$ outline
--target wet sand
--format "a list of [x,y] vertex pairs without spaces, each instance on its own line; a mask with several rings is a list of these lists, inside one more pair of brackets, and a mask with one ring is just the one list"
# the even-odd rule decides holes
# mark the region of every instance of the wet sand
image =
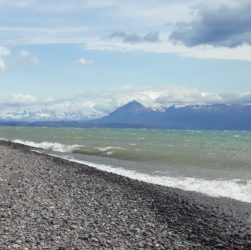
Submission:
[[58,158],[33,152],[31,147],[4,141],[0,141],[0,249],[56,249],[60,250],[77,249],[251,249],[250,220],[251,204],[224,198],[213,198],[200,194],[146,183],[109,173],[104,172],[88,166],[71,162]]

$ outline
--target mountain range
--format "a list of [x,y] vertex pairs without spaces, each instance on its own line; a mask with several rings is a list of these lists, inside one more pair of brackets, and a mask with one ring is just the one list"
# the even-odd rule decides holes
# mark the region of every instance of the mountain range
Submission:
[[91,117],[86,116],[83,112],[77,111],[79,112],[64,112],[58,113],[54,111],[47,109],[41,109],[43,110],[35,111],[28,111],[24,110],[24,111],[9,112],[5,112],[0,114],[0,120],[11,121],[33,122],[40,121],[61,121],[86,120],[90,119]]
[[[26,118],[22,119],[22,113],[18,119],[12,119],[1,118],[0,123],[2,125],[16,125],[39,126],[51,126],[62,127],[66,126],[77,127],[105,127],[109,128],[113,127],[122,128],[155,128],[178,129],[196,129],[219,130],[251,130],[251,105],[229,104],[194,105],[188,105],[180,106],[174,105],[164,109],[156,110],[147,107],[136,101],[132,101],[117,109],[106,116],[98,119],[86,120],[81,116],[81,113],[76,114],[72,113],[64,117],[58,117],[54,114],[50,116],[44,115],[45,119],[41,119],[41,112],[39,118],[39,119],[28,120],[25,112]],[[38,115],[34,112],[33,118]]]

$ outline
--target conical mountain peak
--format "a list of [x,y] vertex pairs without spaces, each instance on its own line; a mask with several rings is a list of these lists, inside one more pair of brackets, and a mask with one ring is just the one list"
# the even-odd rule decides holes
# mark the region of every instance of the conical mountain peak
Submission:
[[127,112],[134,113],[138,113],[144,111],[148,110],[147,109],[146,107],[137,101],[135,100],[132,101],[122,106],[113,112],[125,113],[129,113]]

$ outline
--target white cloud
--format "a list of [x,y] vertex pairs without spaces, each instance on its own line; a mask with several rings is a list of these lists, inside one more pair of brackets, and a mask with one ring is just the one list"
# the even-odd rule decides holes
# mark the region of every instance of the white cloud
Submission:
[[188,57],[192,57],[202,59],[217,59],[232,60],[236,60],[251,61],[251,46],[246,44],[244,44],[244,45],[233,48],[224,47],[224,48],[219,47],[207,46],[200,46],[188,49],[182,53],[182,55]]
[[12,64],[9,63],[8,66],[6,62],[6,57],[9,56],[10,56],[11,52],[7,47],[1,46],[0,47],[0,73],[3,72],[4,72],[16,66],[24,65],[25,64],[23,63],[28,64],[26,63],[35,65],[39,64],[39,62],[38,58],[30,53],[29,51],[25,50],[21,50],[18,54],[12,55],[12,59],[15,61],[12,60]]
[[185,57],[189,57],[203,59],[217,59],[236,60],[251,61],[251,46],[246,44],[233,48],[222,48],[206,45],[202,45],[194,47],[188,47],[182,44],[174,44],[169,41],[167,33],[160,33],[160,42],[156,43],[140,42],[142,43],[127,43],[122,40],[108,39],[110,38],[103,39],[94,37],[86,39],[85,43],[85,47],[90,50],[111,51],[118,51],[122,52],[135,51],[147,52],[156,53],[173,53],[178,54]]
[[28,51],[24,50],[20,51],[20,54],[19,54],[21,58],[26,58],[30,56],[30,53]]
[[2,59],[0,59],[0,73],[3,72],[5,72],[7,70],[7,66],[4,60]]
[[[240,103],[247,104],[251,103],[251,92],[243,93],[234,93],[230,92],[224,93],[214,93],[202,91],[198,89],[194,89],[181,87],[173,87],[171,86],[167,87],[163,86],[145,87],[141,87],[126,86],[117,89],[109,90],[105,90],[98,93],[85,93],[74,98],[73,97],[69,103],[69,99],[67,104],[71,103],[71,106],[74,110],[74,105],[78,105],[81,104],[81,107],[88,107],[89,110],[92,109],[96,112],[98,111],[102,113],[108,113],[112,111],[118,107],[127,103],[133,100],[136,100],[149,107],[153,107],[168,106],[175,104],[202,104],[225,103]],[[61,103],[64,103],[63,99]]]
[[142,25],[144,23],[150,25],[162,25],[165,23],[174,23],[182,21],[190,21],[194,17],[194,13],[191,10],[191,6],[199,0],[175,1],[163,1],[159,0],[151,1],[144,1],[143,5],[141,1],[129,0],[131,1],[121,1],[117,6],[116,14],[119,18],[123,17],[129,20],[133,20],[138,22]]
[[17,106],[17,107],[30,105],[35,103],[38,99],[35,97],[31,95],[27,94],[16,94],[2,101],[2,104],[6,106]]
[[[168,40],[168,33],[164,32],[159,33],[159,42],[150,43],[146,41],[138,43],[133,43],[125,42],[121,39],[102,38],[94,36],[85,35],[82,31],[74,33],[69,32],[57,33],[49,32],[48,30],[41,34],[36,34],[33,36],[27,36],[27,38],[14,40],[14,44],[29,44],[33,45],[42,44],[84,44],[85,48],[90,50],[111,51],[119,51],[124,52],[135,51],[155,53],[172,53],[187,57],[203,59],[212,59],[235,60],[251,61],[251,46],[246,44],[233,48],[224,47],[224,48],[207,45],[202,45],[194,47],[188,47],[182,44],[176,43],[175,45]],[[73,63],[80,64],[87,64],[92,62],[84,58],[80,58]],[[33,63],[37,65],[38,61],[37,58],[33,56]],[[1,46],[0,48],[0,56],[1,54]]]
[[58,14],[62,13],[63,14],[69,12],[77,12],[84,9],[91,9],[111,7],[117,6],[122,1],[118,0],[70,0],[72,1],[66,0],[42,0],[44,1],[38,0],[10,0],[12,1],[4,0],[0,0],[0,6],[2,7],[21,10],[19,9],[26,10],[32,10],[34,14],[35,13],[54,13]]
[[251,104],[251,92],[243,93],[215,93],[205,92],[200,90],[181,87],[167,87],[163,86],[147,87],[139,87],[126,86],[116,89],[103,91],[98,93],[84,93],[78,96],[72,98],[58,99],[47,98],[45,99],[38,98],[28,94],[25,95],[21,94],[14,95],[0,102],[1,113],[11,112],[36,111],[48,111],[63,117],[66,113],[81,114],[81,117],[90,118],[95,118],[104,116],[119,107],[133,100],[136,100],[148,107],[156,108],[167,107],[176,104],[184,105],[195,104],[231,103],[240,104]]
[[16,45],[32,45],[55,44],[83,44],[88,34],[89,28],[81,26],[74,26],[52,27],[44,27],[12,26],[0,26],[0,30],[2,35],[0,37],[0,42],[5,44]]
[[83,58],[80,58],[74,61],[73,63],[76,64],[83,65],[92,64],[93,62],[94,61],[81,57]]
[[[143,3],[139,0],[75,0],[71,1],[65,0],[45,1],[33,0],[16,0],[10,1],[4,0],[0,0],[0,5],[2,9],[11,8],[14,13],[22,7],[22,12],[14,18],[15,25],[10,27],[6,26],[0,28],[1,33],[0,42],[6,44],[22,45],[39,44],[85,44],[86,48],[97,50],[125,51],[137,51],[159,53],[175,53],[183,56],[204,59],[250,60],[251,60],[251,46],[245,44],[234,48],[216,48],[213,46],[201,45],[190,48],[178,43],[174,44],[170,41],[169,36],[174,28],[174,24],[182,22],[190,23],[197,19],[195,6],[203,3],[211,6],[210,8],[218,9],[223,3],[233,10],[238,10],[241,3],[248,2],[247,0],[217,0],[212,1],[200,0],[178,0],[180,1],[147,0]],[[115,31],[121,31],[125,34],[135,34],[134,38],[141,38],[151,30],[160,36],[160,40],[156,35],[155,43],[144,42],[134,43],[123,42],[123,39],[119,40],[113,39],[104,39],[99,36],[107,37]],[[37,19],[40,20],[39,27],[36,23],[26,26],[26,22],[20,22],[20,20],[27,20],[22,15],[30,15],[31,11],[37,14]],[[52,18],[59,26],[50,26],[49,22]],[[88,27],[81,26],[84,21],[88,21]],[[84,18],[86,13],[93,18]],[[5,16],[6,22],[9,20],[10,16]],[[38,62],[34,57],[33,59],[34,64]],[[29,16],[31,20],[35,17]],[[73,27],[68,27],[70,23]],[[84,60],[82,64],[87,64]]]
[[5,57],[9,55],[10,55],[10,50],[7,48],[3,46],[0,46],[0,73],[3,72],[5,72],[8,68],[8,67],[4,58]]
[[5,56],[11,55],[10,54],[10,50],[9,49],[5,47],[0,45],[0,57]]
[[220,102],[229,101],[220,94],[207,93],[196,89],[187,88],[179,87],[166,87],[162,86],[148,87],[140,87],[124,86],[123,88],[105,92],[102,94],[103,98],[118,107],[132,100],[136,100],[149,107],[169,106],[175,104],[206,104]]
[[29,51],[25,50],[21,50],[19,54],[19,58],[23,61],[26,62],[36,65],[40,64],[39,63],[39,59],[35,56],[31,54],[30,53]]
[[145,0],[143,4],[141,0],[126,0],[128,1],[120,0],[71,0],[73,1],[65,0],[42,0],[10,0],[12,1],[4,0],[0,0],[0,7],[8,7],[14,9],[31,9],[35,12],[44,12],[48,13],[55,12],[68,12],[77,11],[85,9],[89,11],[92,9],[109,8],[115,10],[112,14],[114,15],[139,18],[146,17],[146,19],[158,18],[167,19],[170,14],[173,18],[175,16],[174,11],[178,12],[181,16],[182,19],[185,13],[184,12],[185,11],[179,12],[179,9],[183,10],[198,0],[185,0],[187,1],[179,0],[174,3],[169,1],[157,0],[154,1],[150,0]]

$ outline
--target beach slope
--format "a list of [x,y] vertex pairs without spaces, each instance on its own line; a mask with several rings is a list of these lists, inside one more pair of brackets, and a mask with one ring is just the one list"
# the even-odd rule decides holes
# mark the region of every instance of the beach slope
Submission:
[[113,174],[100,171],[90,167],[32,151],[30,147],[0,140],[0,249],[56,249],[60,250],[77,249],[251,249],[250,222],[250,204],[223,198],[212,198],[199,194],[141,182]]

